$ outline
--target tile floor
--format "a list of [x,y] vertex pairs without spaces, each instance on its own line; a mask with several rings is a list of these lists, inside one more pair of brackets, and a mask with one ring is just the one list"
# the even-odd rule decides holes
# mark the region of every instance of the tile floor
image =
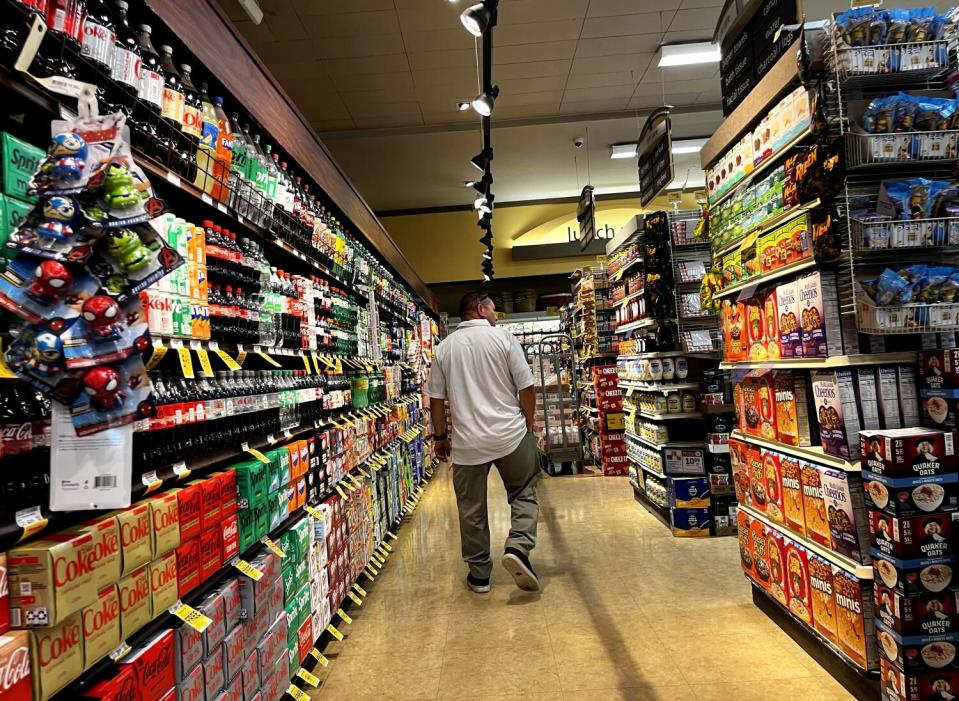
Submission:
[[314,698],[360,700],[468,699],[472,701],[646,700],[697,701],[745,701],[787,698],[808,701],[840,701],[853,698],[751,603],[749,587],[739,571],[736,538],[677,540],[636,502],[625,478],[577,477],[543,479],[540,490],[541,508],[539,543],[532,558],[545,587],[540,595],[522,593],[497,563],[509,524],[504,490],[494,469],[489,483],[495,569],[491,594],[475,595],[465,587],[465,567],[460,559],[455,500],[447,467],[440,467],[410,522],[403,527],[390,561],[370,590],[363,607],[352,609],[353,624],[340,626],[347,638],[326,648],[331,663]]

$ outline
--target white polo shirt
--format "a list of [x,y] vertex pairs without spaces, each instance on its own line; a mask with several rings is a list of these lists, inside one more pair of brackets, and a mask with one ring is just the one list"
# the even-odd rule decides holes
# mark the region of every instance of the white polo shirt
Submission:
[[433,399],[448,399],[452,416],[452,460],[455,465],[480,465],[508,455],[517,448],[527,432],[526,423],[519,404],[518,392],[533,385],[534,380],[521,345],[510,331],[492,326],[483,318],[460,323],[456,331],[440,343],[436,349],[430,377],[426,384],[426,393]]

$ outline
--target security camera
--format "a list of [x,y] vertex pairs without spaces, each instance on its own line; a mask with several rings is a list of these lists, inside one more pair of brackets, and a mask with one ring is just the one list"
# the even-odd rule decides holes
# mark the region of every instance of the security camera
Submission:
[[585,141],[583,137],[576,137],[573,141],[574,146],[578,149],[583,147]]

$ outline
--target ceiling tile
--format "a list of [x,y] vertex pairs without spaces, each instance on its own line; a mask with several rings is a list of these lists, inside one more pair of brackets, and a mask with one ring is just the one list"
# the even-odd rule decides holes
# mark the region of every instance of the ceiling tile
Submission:
[[678,92],[697,93],[710,89],[714,87],[718,90],[719,86],[718,82],[708,79],[678,80],[673,80],[671,76],[667,74],[664,81],[655,80],[657,81],[644,82],[638,86],[635,94],[638,96],[645,95],[657,95],[662,93],[664,86],[666,91]]
[[390,10],[394,9],[394,0],[298,0],[297,11],[302,15],[323,15]]
[[422,118],[419,114],[411,115],[388,115],[365,117],[356,117],[354,121],[358,129],[371,129],[422,126],[423,122]]
[[315,93],[302,93],[298,95],[290,94],[296,105],[311,121],[352,119],[352,115],[345,103],[337,95],[322,95]]
[[523,105],[511,107],[497,107],[496,116],[498,120],[529,119],[556,116],[559,112],[560,101],[558,98],[555,102],[551,102],[539,104]]
[[381,73],[373,74],[364,74],[351,76],[334,74],[331,79],[337,90],[343,95],[358,92],[395,89],[404,91],[408,94],[412,93],[414,85],[411,73],[407,70],[402,72]]
[[416,52],[440,50],[457,50],[472,49],[473,45],[472,37],[460,27],[453,28],[426,30],[404,30],[402,35],[406,50],[410,52]]
[[610,100],[605,100],[571,101],[564,100],[560,108],[560,112],[564,114],[593,114],[605,112],[617,112],[626,110],[626,99],[618,99]]
[[405,89],[388,89],[345,93],[340,96],[351,114],[355,116],[359,112],[364,112],[374,107],[385,105],[396,105],[400,113],[421,113],[420,103],[410,91]]
[[715,28],[719,13],[720,7],[706,7],[708,8],[682,9],[678,11],[669,26],[670,31],[681,31],[700,30],[712,32]]
[[469,67],[475,70],[476,60],[474,49],[426,51],[411,52],[408,54],[411,69],[415,71],[443,68]]
[[632,71],[637,78],[642,76],[651,61],[651,56],[647,53],[640,53],[636,54],[621,54],[603,57],[574,58],[572,68],[572,74],[588,74],[610,72]]
[[314,42],[314,54],[317,58],[326,59],[360,57],[393,54],[402,54],[405,50],[403,36],[398,33],[377,36],[376,41],[371,41],[366,37],[345,35],[341,36],[318,37]]
[[645,11],[676,10],[676,0],[644,0],[640,3],[635,0],[591,0],[589,6],[588,17],[609,17],[633,14],[638,9]]
[[311,15],[303,17],[303,23],[311,37],[352,36],[360,36],[373,37],[386,34],[400,33],[400,26],[396,11],[391,9],[389,10],[318,16]]
[[313,45],[311,40],[307,39],[293,41],[278,41],[262,43],[256,47],[256,52],[265,64],[271,67],[286,64],[298,64],[310,59],[313,53]]
[[293,4],[287,0],[273,4],[270,13],[264,13],[264,22],[276,40],[296,40],[309,38],[300,17],[296,12]]
[[419,31],[458,28],[467,38],[471,37],[462,26],[459,16],[462,10],[452,3],[435,0],[429,0],[429,4],[405,7],[398,2],[396,11],[403,31]]
[[239,29],[242,34],[255,48],[258,44],[263,43],[271,42],[276,40],[266,23],[255,24],[249,20],[244,21],[235,21],[234,25]]
[[344,120],[323,120],[310,123],[313,129],[322,136],[323,132],[341,131],[355,129],[355,124],[352,119],[346,119]]
[[592,74],[580,74],[570,75],[566,85],[567,89],[573,89],[595,87],[601,87],[617,85],[632,85],[634,80],[633,75],[628,72],[623,71],[619,72]]
[[566,75],[556,75],[554,76],[519,79],[507,79],[497,80],[503,94],[508,93],[512,94],[549,91],[556,90],[563,90],[566,86]]
[[576,40],[569,40],[520,45],[499,47],[493,54],[494,67],[502,64],[515,63],[523,63],[529,61],[545,61],[572,58],[575,52]]
[[615,98],[622,98],[624,107],[627,99],[631,97],[633,93],[633,86],[628,84],[623,85],[618,85],[599,87],[592,87],[569,89],[565,90],[564,102],[580,102],[592,100],[611,100]]
[[309,75],[314,82],[323,81],[332,88],[332,82],[327,75],[325,70],[325,66],[322,62],[316,61],[305,60],[299,63],[279,64],[270,64],[269,68],[274,77],[284,85],[300,81],[304,75]]
[[[537,22],[533,23],[498,25],[493,33],[494,56],[498,47],[522,44],[528,44],[562,40],[575,40],[579,38],[583,23],[582,19],[567,19],[561,20]],[[461,31],[460,35],[466,33]]]
[[451,124],[474,122],[479,123],[477,115],[471,111],[460,112],[455,110],[437,111],[426,111],[424,108],[423,118],[425,123],[430,125]]
[[449,86],[462,88],[469,92],[470,86],[476,86],[476,72],[474,67],[459,67],[455,68],[440,68],[421,70],[414,70],[412,74],[416,88],[423,86],[444,87]]
[[673,18],[674,10],[624,15],[613,17],[590,17],[586,19],[583,29],[582,38],[598,38],[650,33],[664,32]]
[[624,54],[647,53],[651,55],[657,52],[662,39],[662,33],[633,35],[617,37],[608,37],[600,39],[579,40],[576,57],[586,57],[609,56],[617,54]]
[[414,115],[418,117],[421,113],[419,103],[415,101],[381,101],[374,99],[373,93],[351,93],[343,97],[354,119],[396,115],[397,116],[407,116]]
[[500,107],[512,109],[510,108],[533,105],[555,105],[557,109],[563,97],[563,90],[556,90],[533,93],[503,94],[497,100],[494,116],[500,116]]
[[498,26],[504,26],[510,24],[534,23],[544,20],[553,20],[585,17],[590,0],[503,0],[500,4],[498,15]]
[[496,65],[495,76],[497,80],[541,77],[558,75],[567,76],[572,62],[569,58],[564,60],[536,61],[500,65]]
[[407,58],[405,54],[390,54],[390,55],[334,59],[324,61],[329,75],[333,76],[381,74],[400,71],[408,68]]
[[723,3],[723,0],[681,0],[680,8],[683,9],[697,8],[712,7],[722,7]]
[[642,109],[659,107],[664,104],[664,100],[660,97],[648,96],[642,97],[635,97],[628,102],[628,109]]
[[718,84],[718,63],[687,66],[678,66],[659,68],[657,64],[653,61],[641,82],[648,83],[658,83],[664,79],[668,82],[715,79]]
[[698,29],[696,30],[688,30],[680,31],[668,30],[663,38],[663,44],[711,41],[713,32],[710,30]]

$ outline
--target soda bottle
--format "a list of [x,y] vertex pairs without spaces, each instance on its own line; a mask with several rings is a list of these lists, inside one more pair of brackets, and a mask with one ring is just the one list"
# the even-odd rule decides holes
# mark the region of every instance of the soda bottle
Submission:
[[207,84],[203,82],[200,86],[199,96],[201,107],[202,128],[197,157],[197,178],[194,184],[208,194],[212,194],[215,181],[215,154],[219,140],[217,119],[213,104],[207,93]]
[[239,121],[239,114],[235,111],[231,116],[231,130],[233,137],[233,145],[229,184],[231,205],[241,216],[250,216],[249,207],[250,184],[246,176],[248,166],[249,144],[247,136],[241,127]]
[[48,0],[46,4],[46,12],[47,36],[50,40],[45,39],[39,57],[41,69],[51,75],[55,74],[77,79],[77,67],[72,57],[79,52],[83,37],[83,29],[86,7],[84,0]]
[[128,3],[124,0],[115,0],[115,21],[116,41],[114,49],[111,77],[121,88],[123,96],[118,98],[118,103],[115,107],[123,109],[128,115],[132,114],[132,109],[139,92],[141,69],[141,56],[136,36],[127,19]]
[[279,173],[275,163],[276,159],[272,151],[272,145],[268,144],[265,146],[266,166],[266,187],[265,189],[266,195],[272,205],[276,205],[277,199]]
[[140,99],[147,103],[150,110],[158,115],[162,113],[163,99],[163,92],[165,77],[160,58],[152,44],[152,27],[147,24],[140,24],[137,39],[142,61],[140,76],[139,93]]
[[82,35],[81,55],[95,65],[97,69],[109,75],[113,66],[116,38],[111,12],[105,0],[87,0],[87,13],[83,24]]
[[192,146],[192,139],[183,135],[183,125],[185,109],[185,92],[180,75],[174,64],[172,57],[172,48],[167,45],[161,45],[161,65],[164,71],[164,84],[161,114],[161,118],[165,127],[161,139],[171,159],[170,166],[183,176],[188,178],[195,174],[195,152]]
[[232,158],[232,145],[233,139],[229,120],[223,108],[223,98],[217,95],[214,99],[214,114],[217,122],[218,138],[215,154],[215,163],[214,172],[216,179],[211,195],[220,202],[227,203],[229,196],[229,189],[228,182]]
[[184,95],[183,117],[181,131],[187,139],[187,148],[189,152],[189,158],[188,162],[189,170],[186,176],[191,182],[195,182],[197,175],[197,166],[196,162],[199,142],[202,135],[202,122],[201,103],[196,89],[192,81],[192,67],[188,64],[180,64],[180,77]]

